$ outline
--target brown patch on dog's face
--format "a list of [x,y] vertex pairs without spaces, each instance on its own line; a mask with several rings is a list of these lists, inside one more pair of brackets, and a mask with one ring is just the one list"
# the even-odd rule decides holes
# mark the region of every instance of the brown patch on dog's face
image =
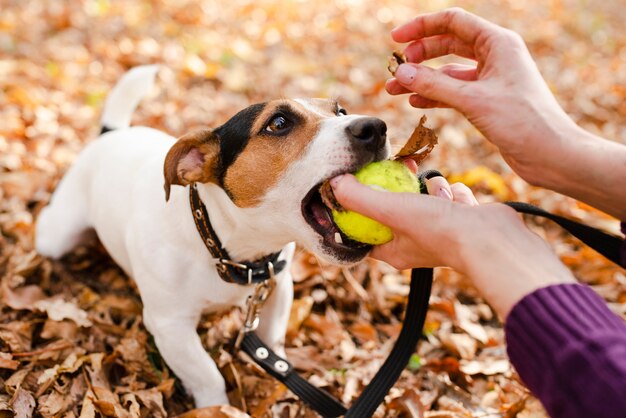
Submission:
[[206,129],[192,132],[185,135],[180,138],[169,151],[165,159],[164,166],[164,170],[166,202],[169,198],[171,185],[180,185],[184,186],[196,182],[200,182],[204,183],[213,182],[217,183],[217,168],[219,149],[219,144],[217,136],[210,130]]
[[257,205],[270,188],[275,185],[290,164],[299,159],[318,131],[322,119],[335,116],[336,103],[329,100],[316,99],[301,103],[290,100],[279,100],[268,103],[252,124],[249,141],[230,166],[225,168],[223,183],[224,187],[235,204],[241,207],[251,207]]
[[290,164],[300,159],[306,148],[316,136],[323,120],[345,115],[345,111],[333,100],[317,99],[280,100],[252,105],[236,114],[224,124],[212,131],[208,130],[193,132],[182,137],[169,151],[164,165],[166,198],[168,198],[171,185],[186,185],[196,182],[205,183],[212,182],[223,188],[235,204],[240,207],[252,207],[261,203],[263,197],[279,180]]

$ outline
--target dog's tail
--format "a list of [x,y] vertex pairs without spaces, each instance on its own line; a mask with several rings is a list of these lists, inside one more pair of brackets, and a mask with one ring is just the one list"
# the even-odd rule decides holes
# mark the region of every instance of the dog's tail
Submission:
[[142,98],[149,93],[155,83],[156,75],[159,69],[159,65],[146,65],[133,68],[126,73],[118,82],[111,91],[106,99],[101,121],[101,134],[117,129],[128,127],[130,126],[131,118],[134,111]]

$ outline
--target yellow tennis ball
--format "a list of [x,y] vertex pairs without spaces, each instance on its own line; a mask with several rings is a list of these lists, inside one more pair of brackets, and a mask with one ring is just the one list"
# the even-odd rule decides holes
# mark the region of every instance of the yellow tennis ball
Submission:
[[[357,180],[363,184],[392,192],[411,192],[416,193],[420,191],[420,186],[417,177],[401,162],[389,160],[369,163],[354,174]],[[393,237],[392,229],[368,217],[352,211],[344,211],[332,210],[333,218],[335,223],[344,234],[353,240],[368,244],[377,245],[392,241]]]

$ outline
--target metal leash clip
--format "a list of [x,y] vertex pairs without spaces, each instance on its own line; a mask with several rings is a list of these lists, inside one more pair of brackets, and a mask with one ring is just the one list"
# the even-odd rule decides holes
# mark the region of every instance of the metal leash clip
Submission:
[[270,261],[268,264],[268,270],[270,277],[266,280],[257,284],[255,287],[254,291],[248,298],[246,303],[244,323],[237,336],[234,347],[238,349],[246,333],[255,331],[258,327],[259,323],[259,314],[265,302],[269,297],[276,284],[273,265]]

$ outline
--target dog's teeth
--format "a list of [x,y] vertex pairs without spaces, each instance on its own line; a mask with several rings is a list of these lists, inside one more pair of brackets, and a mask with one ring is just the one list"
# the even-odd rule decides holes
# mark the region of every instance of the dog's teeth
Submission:
[[343,241],[340,233],[338,232],[336,232],[334,236],[335,240],[336,243],[343,244]]

